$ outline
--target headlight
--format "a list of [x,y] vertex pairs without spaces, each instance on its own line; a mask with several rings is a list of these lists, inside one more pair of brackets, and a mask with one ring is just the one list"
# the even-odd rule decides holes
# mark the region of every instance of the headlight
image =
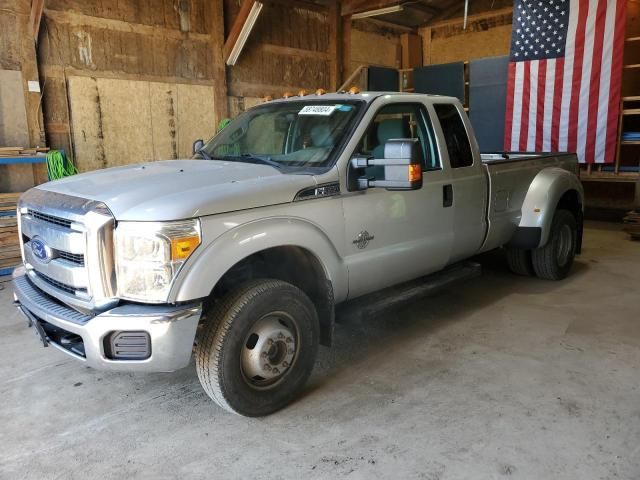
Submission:
[[119,222],[115,232],[115,251],[118,293],[119,298],[152,302],[165,302],[173,281],[183,263],[201,243],[200,222],[196,219],[176,222]]

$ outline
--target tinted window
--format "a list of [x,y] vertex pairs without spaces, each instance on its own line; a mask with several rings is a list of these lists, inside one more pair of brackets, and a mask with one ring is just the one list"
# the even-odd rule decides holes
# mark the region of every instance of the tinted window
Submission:
[[431,127],[425,110],[422,106],[415,104],[393,104],[386,106],[379,110],[357,148],[357,153],[376,158],[384,158],[384,145],[387,140],[401,138],[410,138],[418,140],[418,154],[425,169],[440,169],[440,164]]
[[473,163],[473,157],[471,148],[464,124],[455,105],[449,104],[434,104],[434,108],[441,124],[449,155],[451,167],[456,168],[471,166]]

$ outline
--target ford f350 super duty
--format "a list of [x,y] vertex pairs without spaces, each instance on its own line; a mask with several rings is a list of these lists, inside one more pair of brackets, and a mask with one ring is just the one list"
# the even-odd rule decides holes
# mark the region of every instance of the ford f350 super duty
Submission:
[[26,192],[19,201],[18,213],[23,263],[13,274],[15,304],[44,342],[97,369],[136,371],[173,371],[188,365],[193,352],[198,376],[206,393],[223,408],[248,417],[268,414],[288,404],[302,389],[313,367],[319,344],[331,345],[337,304],[423,277],[433,278],[478,253],[502,247],[513,272],[556,281],[567,276],[582,240],[583,190],[577,175],[577,160],[574,154],[520,153],[481,154],[465,111],[457,99],[428,95],[369,92],[303,96],[268,102],[244,112],[209,142],[195,141],[193,159],[136,164],[87,173],[41,185]]

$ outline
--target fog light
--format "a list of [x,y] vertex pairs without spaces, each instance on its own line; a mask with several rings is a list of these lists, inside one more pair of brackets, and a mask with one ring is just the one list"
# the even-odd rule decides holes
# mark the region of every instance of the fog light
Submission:
[[151,345],[149,333],[142,331],[116,331],[108,335],[105,339],[105,354],[109,359],[118,360],[143,360],[151,357]]

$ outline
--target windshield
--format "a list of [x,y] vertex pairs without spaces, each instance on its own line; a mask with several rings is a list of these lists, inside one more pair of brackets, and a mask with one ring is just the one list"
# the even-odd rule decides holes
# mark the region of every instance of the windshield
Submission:
[[281,170],[292,171],[314,171],[318,168],[326,169],[332,165],[339,148],[353,123],[352,121],[360,110],[363,101],[305,101],[301,100],[269,104],[254,108],[240,115],[204,146],[196,156],[198,158],[268,164]]

